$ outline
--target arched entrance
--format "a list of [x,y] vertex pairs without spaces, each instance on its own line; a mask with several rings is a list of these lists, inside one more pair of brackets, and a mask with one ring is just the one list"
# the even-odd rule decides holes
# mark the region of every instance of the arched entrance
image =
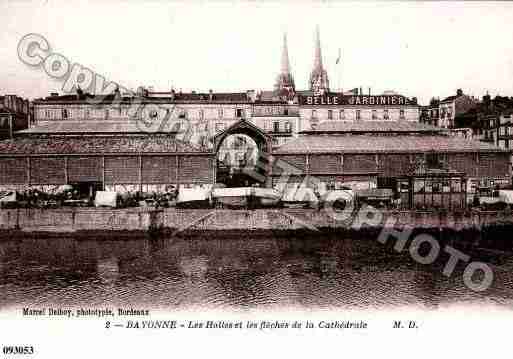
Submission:
[[272,141],[271,137],[255,126],[245,120],[241,120],[228,128],[214,137],[214,149],[216,157],[215,174],[215,182],[224,184],[228,187],[258,186],[263,187],[270,186],[269,167],[269,160],[272,149]]

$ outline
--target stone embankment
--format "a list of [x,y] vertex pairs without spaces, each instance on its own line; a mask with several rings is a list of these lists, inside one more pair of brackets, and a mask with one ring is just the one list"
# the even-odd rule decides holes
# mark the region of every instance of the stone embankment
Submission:
[[309,209],[260,209],[256,210],[182,209],[152,209],[142,208],[120,209],[88,208],[31,209],[0,209],[0,236],[5,239],[13,236],[69,234],[100,237],[154,235],[187,235],[214,232],[218,233],[227,232],[241,233],[246,232],[269,234],[314,232],[353,231],[363,228],[378,229],[386,225],[399,228],[407,226],[419,229],[459,231],[466,230],[476,230],[480,231],[484,228],[509,226],[513,224],[512,213],[474,211],[460,212],[381,211],[364,217],[362,213],[351,217],[341,215],[339,220],[334,218],[324,211]]

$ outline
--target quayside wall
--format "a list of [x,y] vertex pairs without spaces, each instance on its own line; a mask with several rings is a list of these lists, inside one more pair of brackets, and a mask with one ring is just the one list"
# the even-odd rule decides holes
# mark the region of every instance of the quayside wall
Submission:
[[[324,211],[309,209],[269,209],[247,210],[191,209],[154,209],[142,208],[120,209],[87,208],[31,209],[0,209],[0,236],[5,239],[14,233],[24,235],[31,233],[73,233],[99,236],[103,235],[158,234],[181,234],[194,232],[201,233],[206,231],[267,232],[309,231],[354,230],[358,219],[353,218],[337,220]],[[383,219],[376,225],[371,227],[379,228],[386,224],[399,228],[406,226],[418,228],[445,229],[457,231],[501,225],[513,225],[513,217],[511,213],[486,211],[448,212],[389,211],[379,212]]]

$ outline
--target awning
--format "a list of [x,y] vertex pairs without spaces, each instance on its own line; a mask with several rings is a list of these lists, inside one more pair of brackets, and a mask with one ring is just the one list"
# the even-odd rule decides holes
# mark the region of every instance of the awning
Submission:
[[361,198],[365,198],[375,200],[388,200],[392,198],[393,197],[393,193],[392,189],[380,189],[374,188],[376,189],[357,190],[356,192],[357,196]]
[[253,188],[249,187],[240,187],[236,188],[217,188],[212,191],[212,195],[214,198],[225,197],[247,197],[251,196]]
[[483,197],[479,197],[479,200],[480,204],[492,204],[496,203],[501,202],[501,201],[500,197],[496,197],[482,196]]
[[96,194],[94,203],[96,207],[103,206],[112,207],[116,207],[117,201],[117,192],[105,191],[97,191]]
[[508,204],[513,204],[513,190],[499,190],[499,197],[501,200],[502,201]]
[[16,202],[16,192],[6,191],[8,192],[0,192],[0,203],[5,203]]
[[179,203],[183,202],[204,201],[209,199],[211,193],[210,189],[195,188],[189,189],[185,188],[181,188],[178,193],[177,202]]
[[320,200],[312,189],[305,186],[301,186],[301,184],[297,183],[295,184],[291,184],[286,186],[283,191],[282,198],[282,202],[312,202],[316,203]]
[[268,188],[253,188],[253,195],[260,198],[280,199],[280,195],[278,191],[274,189]]
[[340,185],[350,188],[354,191],[361,190],[365,190],[375,188],[376,185],[375,182],[369,181],[351,181],[347,182],[344,182]]
[[335,202],[342,199],[349,202],[353,200],[354,198],[354,192],[349,190],[330,190],[332,191],[328,191],[322,196],[322,200],[326,202]]

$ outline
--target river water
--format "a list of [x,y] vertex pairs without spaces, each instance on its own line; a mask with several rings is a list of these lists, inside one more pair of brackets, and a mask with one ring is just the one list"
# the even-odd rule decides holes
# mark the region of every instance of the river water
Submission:
[[416,263],[407,252],[398,253],[370,238],[350,239],[331,235],[305,238],[242,237],[238,238],[205,238],[110,240],[88,240],[69,238],[6,240],[0,241],[0,309],[7,309],[48,305],[74,307],[78,306],[103,307],[107,306],[158,309],[212,308],[218,309],[343,308],[374,308],[412,306],[429,309],[453,303],[490,304],[508,307],[513,305],[513,256],[507,253],[473,250],[472,259],[487,262],[493,268],[494,282],[490,288],[482,292],[474,292],[464,285],[462,277],[464,266],[459,265],[451,277],[442,276],[444,257],[429,266]]

